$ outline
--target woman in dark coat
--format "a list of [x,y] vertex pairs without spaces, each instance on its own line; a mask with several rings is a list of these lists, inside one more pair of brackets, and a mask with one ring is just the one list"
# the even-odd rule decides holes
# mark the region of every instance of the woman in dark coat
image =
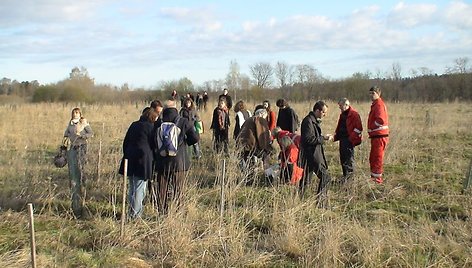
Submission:
[[133,219],[141,216],[143,209],[143,201],[145,197],[147,185],[147,181],[152,178],[153,150],[153,125],[158,115],[153,109],[146,109],[141,116],[139,120],[132,123],[127,132],[123,142],[123,150],[124,156],[120,166],[119,174],[124,174],[124,159],[128,159],[127,175],[129,179],[129,186],[128,197],[130,206],[129,213],[129,217]]
[[[195,105],[194,101],[190,98],[188,98],[184,100],[184,105],[181,109],[179,113],[181,117],[186,118],[187,118],[190,124],[190,125],[195,127],[195,123],[199,117]],[[194,157],[198,159],[201,158],[201,153],[199,144],[198,142],[193,145],[192,144]]]
[[276,126],[280,127],[283,130],[290,131],[288,132],[294,133],[298,130],[298,126],[299,122],[298,116],[294,110],[288,105],[287,101],[283,99],[278,99],[280,100],[277,100],[276,104],[279,108],[279,109]]
[[189,170],[190,164],[190,159],[188,154],[187,147],[195,144],[199,141],[199,137],[195,130],[194,126],[190,123],[188,119],[179,116],[179,113],[175,107],[175,102],[170,105],[168,104],[162,113],[162,117],[157,121],[157,132],[162,122],[174,122],[181,131],[178,140],[177,156],[163,156],[158,153],[156,155],[156,162],[157,182],[158,204],[159,213],[166,214],[169,206],[169,198],[177,202],[178,203],[184,184],[185,176],[185,172]]

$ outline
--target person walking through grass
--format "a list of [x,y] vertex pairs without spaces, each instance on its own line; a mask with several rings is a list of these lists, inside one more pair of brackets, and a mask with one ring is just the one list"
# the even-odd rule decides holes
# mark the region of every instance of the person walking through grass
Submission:
[[322,119],[327,115],[328,107],[324,101],[321,100],[316,102],[312,110],[303,120],[301,126],[301,132],[299,166],[304,169],[304,173],[299,185],[299,192],[301,197],[303,197],[307,186],[311,183],[313,173],[315,173],[319,179],[319,182],[317,190],[317,205],[321,208],[325,208],[327,204],[327,199],[328,185],[331,179],[328,170],[328,164],[326,159],[323,145],[325,141],[334,139],[330,134],[322,135],[321,125]]
[[147,182],[151,180],[153,176],[153,162],[154,158],[153,149],[153,133],[154,123],[159,114],[154,109],[150,108],[151,109],[145,109],[138,121],[133,122],[128,129],[123,142],[123,158],[118,173],[124,175],[124,160],[128,159],[127,174],[129,182],[128,193],[129,210],[128,215],[130,219],[135,219],[141,216],[143,211],[143,201],[146,194]]
[[83,214],[83,209],[85,204],[86,188],[86,181],[85,166],[87,162],[87,140],[93,136],[93,132],[87,120],[82,115],[80,108],[74,108],[71,112],[71,118],[65,130],[62,146],[67,149],[67,159],[70,183],[72,203],[71,206],[75,217],[81,218]]

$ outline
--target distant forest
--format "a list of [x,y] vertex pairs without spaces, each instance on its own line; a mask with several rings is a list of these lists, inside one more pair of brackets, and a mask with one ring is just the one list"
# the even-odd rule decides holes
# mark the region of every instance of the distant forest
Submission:
[[195,86],[192,81],[185,77],[178,80],[162,81],[152,88],[129,88],[127,84],[116,86],[104,84],[96,84],[85,67],[73,67],[68,78],[56,83],[42,85],[37,81],[26,81],[20,82],[7,78],[0,79],[0,104],[26,102],[60,102],[93,103],[112,103],[146,101],[157,99],[163,100],[170,97],[172,90],[176,90],[180,96],[190,93],[194,95],[207,91],[211,98],[216,97],[224,88],[228,88],[233,98],[256,102],[265,99],[285,98],[293,102],[322,99],[329,100],[336,100],[344,96],[354,101],[368,100],[367,91],[372,85],[378,85],[382,88],[383,98],[389,101],[431,102],[454,101],[472,101],[472,70],[468,66],[468,58],[460,58],[455,60],[453,67],[447,67],[447,73],[440,75],[434,74],[426,68],[410,71],[413,75],[406,77],[401,76],[401,66],[397,63],[392,64],[392,71],[384,74],[356,73],[350,77],[335,80],[324,78],[314,67],[307,65],[290,66],[279,61],[274,67],[267,63],[258,63],[250,66],[251,78],[246,75],[239,73],[239,65],[232,60],[226,79],[207,81],[203,85]]

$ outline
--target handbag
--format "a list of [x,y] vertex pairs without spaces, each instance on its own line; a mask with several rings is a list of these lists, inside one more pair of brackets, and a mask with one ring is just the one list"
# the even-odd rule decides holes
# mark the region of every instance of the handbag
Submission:
[[55,156],[53,160],[54,165],[58,168],[60,168],[64,167],[67,163],[67,147],[63,146],[60,146],[59,149],[58,153]]

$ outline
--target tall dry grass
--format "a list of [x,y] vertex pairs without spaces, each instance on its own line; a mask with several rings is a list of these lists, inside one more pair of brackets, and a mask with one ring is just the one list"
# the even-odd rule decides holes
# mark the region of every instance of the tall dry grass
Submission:
[[[263,267],[472,267],[471,203],[469,194],[461,194],[461,185],[471,157],[472,133],[469,126],[472,109],[469,103],[387,103],[390,117],[391,135],[385,158],[385,185],[369,184],[368,154],[370,147],[368,139],[356,148],[356,177],[349,185],[332,185],[329,192],[329,210],[316,209],[313,184],[306,198],[301,201],[294,186],[267,183],[259,170],[240,169],[235,152],[226,158],[212,153],[209,127],[212,109],[201,114],[207,129],[201,140],[204,158],[194,162],[186,180],[185,196],[179,207],[173,207],[166,217],[158,215],[148,202],[143,219],[127,223],[124,236],[120,238],[121,177],[116,174],[121,155],[121,143],[129,124],[138,118],[144,104],[103,105],[81,107],[96,133],[89,146],[87,202],[92,218],[87,220],[74,220],[70,209],[67,170],[53,167],[51,159],[60,143],[73,106],[58,104],[24,104],[12,106],[0,106],[0,244],[0,263],[7,267],[27,267],[29,262],[27,223],[25,203],[35,203],[36,231],[40,267],[232,267],[236,266]],[[328,143],[325,148],[334,180],[341,175],[336,143]],[[328,102],[329,112],[322,125],[324,133],[334,131],[339,112],[335,102]],[[224,215],[220,217],[222,159],[226,159]],[[314,102],[293,104],[301,119],[309,112]],[[371,103],[352,103],[359,112],[365,124]],[[100,170],[97,162],[101,144]]]

